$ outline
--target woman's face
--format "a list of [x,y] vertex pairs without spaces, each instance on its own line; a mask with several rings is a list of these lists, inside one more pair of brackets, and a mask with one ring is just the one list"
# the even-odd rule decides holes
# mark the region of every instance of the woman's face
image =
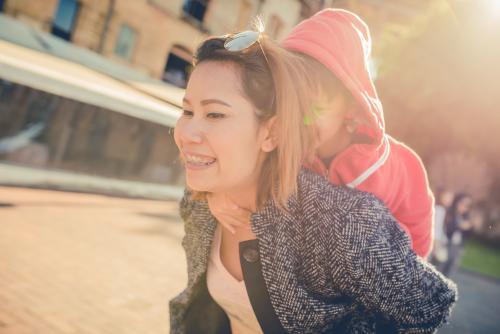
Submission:
[[256,185],[262,158],[262,148],[268,135],[267,127],[259,124],[254,106],[247,99],[243,94],[238,68],[234,64],[211,61],[206,61],[196,66],[191,76],[187,86],[183,104],[183,114],[179,119],[175,127],[174,138],[185,164],[186,174],[186,182],[189,188],[202,192],[225,192],[240,191]]
[[445,191],[441,193],[440,200],[442,205],[446,207],[450,207],[452,205],[454,197],[454,194],[450,191]]

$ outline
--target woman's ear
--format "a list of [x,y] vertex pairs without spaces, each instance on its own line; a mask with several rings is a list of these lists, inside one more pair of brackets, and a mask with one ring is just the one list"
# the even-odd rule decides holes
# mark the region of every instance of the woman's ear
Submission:
[[261,146],[262,151],[266,152],[270,152],[274,150],[277,146],[278,141],[277,138],[276,120],[276,116],[273,116],[262,125],[263,127],[263,135],[264,137]]

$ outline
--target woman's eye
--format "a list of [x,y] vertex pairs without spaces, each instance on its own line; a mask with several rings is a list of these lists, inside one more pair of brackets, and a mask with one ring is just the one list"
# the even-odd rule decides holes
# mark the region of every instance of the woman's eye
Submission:
[[189,117],[193,116],[193,112],[188,110],[183,110],[183,116]]
[[207,116],[208,118],[217,119],[224,118],[226,115],[222,113],[212,112],[210,113],[208,113]]

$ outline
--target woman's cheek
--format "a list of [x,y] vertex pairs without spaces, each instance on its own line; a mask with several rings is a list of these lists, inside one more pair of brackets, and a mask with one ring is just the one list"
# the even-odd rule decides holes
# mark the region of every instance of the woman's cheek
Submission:
[[174,139],[175,143],[180,151],[181,148],[180,136],[181,128],[181,120],[178,120],[174,128]]

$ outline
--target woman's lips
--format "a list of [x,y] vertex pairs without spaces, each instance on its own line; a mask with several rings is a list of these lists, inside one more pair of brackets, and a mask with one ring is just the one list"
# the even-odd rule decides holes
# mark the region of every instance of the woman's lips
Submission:
[[195,154],[193,153],[183,152],[186,168],[196,170],[204,169],[208,168],[216,162],[218,160],[215,158],[203,155]]

